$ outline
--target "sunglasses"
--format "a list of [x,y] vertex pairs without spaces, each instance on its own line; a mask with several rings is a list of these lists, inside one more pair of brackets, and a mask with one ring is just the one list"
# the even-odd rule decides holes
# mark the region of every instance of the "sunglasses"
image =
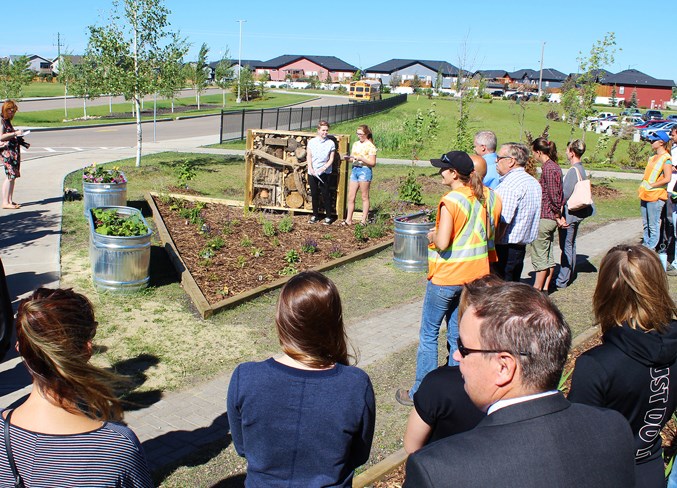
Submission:
[[474,349],[465,347],[461,340],[459,336],[456,341],[457,343],[457,348],[462,358],[464,358],[470,354],[475,353],[497,353],[506,352],[523,356],[529,356],[532,355],[528,352],[521,352],[513,353],[512,351],[504,350],[496,350]]

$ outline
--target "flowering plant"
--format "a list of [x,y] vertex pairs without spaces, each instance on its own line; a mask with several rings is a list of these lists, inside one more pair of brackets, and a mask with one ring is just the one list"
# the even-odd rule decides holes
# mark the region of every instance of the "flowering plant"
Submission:
[[108,183],[117,184],[126,183],[126,179],[124,174],[119,167],[115,166],[113,168],[107,169],[93,164],[85,168],[83,174],[83,181],[87,183]]

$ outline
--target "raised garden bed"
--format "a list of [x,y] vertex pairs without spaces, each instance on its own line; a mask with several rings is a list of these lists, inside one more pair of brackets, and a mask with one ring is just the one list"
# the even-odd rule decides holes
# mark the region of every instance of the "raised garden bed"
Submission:
[[178,195],[164,195],[148,194],[147,199],[151,207],[160,236],[181,277],[184,288],[203,317],[207,317],[222,309],[230,307],[280,286],[291,276],[297,272],[309,269],[325,270],[375,253],[393,244],[392,221],[363,227],[357,226],[343,226],[336,222],[331,225],[308,224],[308,214],[298,215],[268,212],[248,212],[237,202]]

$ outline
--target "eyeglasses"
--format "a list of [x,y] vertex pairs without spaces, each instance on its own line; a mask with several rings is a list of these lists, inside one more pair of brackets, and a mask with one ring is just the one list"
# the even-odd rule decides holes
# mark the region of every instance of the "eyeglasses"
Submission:
[[504,350],[496,350],[474,349],[465,347],[461,340],[459,336],[457,339],[457,348],[463,359],[470,354],[475,353],[497,353],[506,352],[523,356],[529,356],[532,355],[528,352],[521,352],[513,353],[512,351]]
[[366,134],[357,132],[356,135],[360,136],[364,136]]
[[509,156],[498,156],[496,160],[497,163],[502,160],[505,159],[515,159]]

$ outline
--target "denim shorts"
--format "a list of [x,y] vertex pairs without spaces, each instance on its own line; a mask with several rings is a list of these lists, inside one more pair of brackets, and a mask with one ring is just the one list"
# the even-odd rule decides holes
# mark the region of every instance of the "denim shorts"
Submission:
[[370,182],[372,179],[372,170],[370,167],[362,166],[361,167],[357,166],[353,166],[350,178],[350,181],[365,182]]

